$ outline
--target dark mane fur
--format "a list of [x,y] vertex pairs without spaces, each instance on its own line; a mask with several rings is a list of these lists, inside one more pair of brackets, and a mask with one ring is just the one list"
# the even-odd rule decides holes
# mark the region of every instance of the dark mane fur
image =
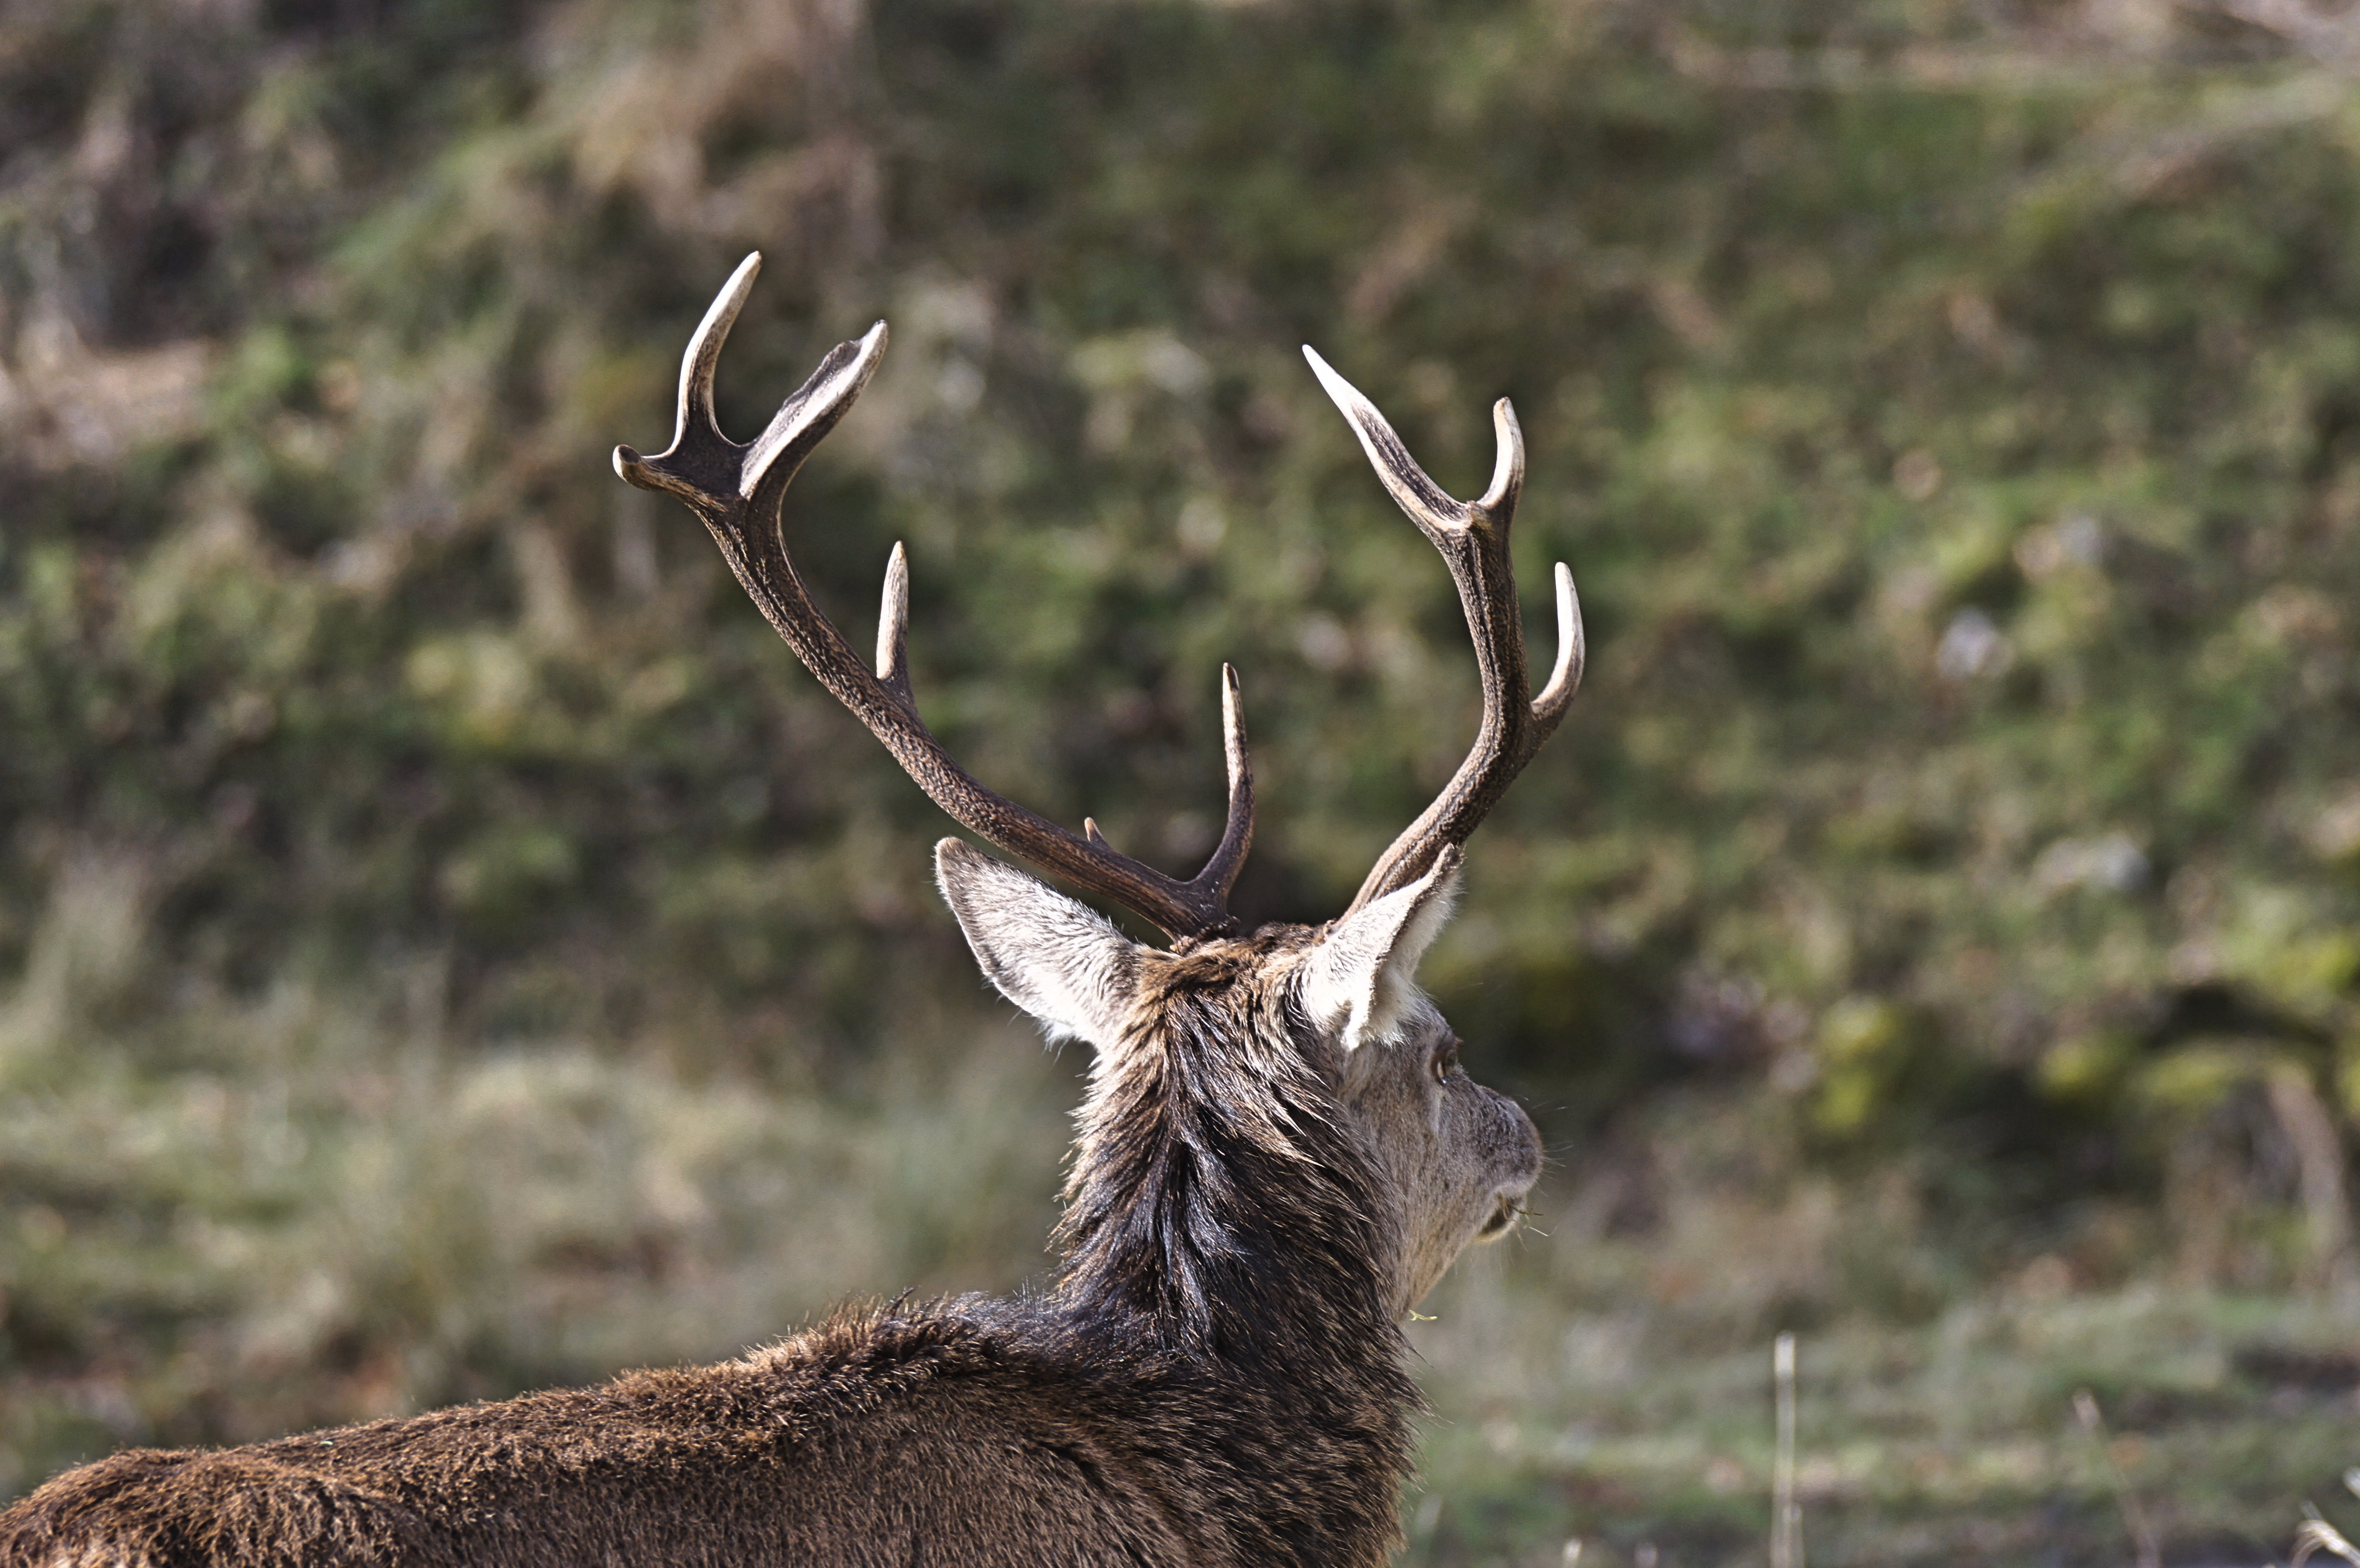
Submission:
[[1242,982],[1276,950],[1307,944],[1310,931],[1273,926],[1247,940],[1145,959],[1138,1030],[1109,1056],[1082,1124],[1060,1236],[1067,1259],[1051,1304],[1072,1323],[1152,1346],[1235,1414],[1208,1421],[1205,1438],[1237,1453],[1245,1472],[1316,1481],[1293,1498],[1267,1497],[1260,1508],[1273,1531],[1261,1560],[1287,1563],[1382,1561],[1395,1542],[1393,1502],[1410,1466],[1415,1389],[1402,1368],[1403,1342],[1384,1301],[1393,1247],[1363,1155],[1338,1123],[1336,1096],[1306,1053],[1320,1045],[1277,988]]
[[1324,1345],[1342,1332],[1390,1356],[1397,1343],[1382,1298],[1394,1242],[1380,1221],[1372,1180],[1359,1149],[1337,1123],[1335,1095],[1303,1052],[1316,1043],[1271,989],[1240,983],[1273,947],[1297,945],[1299,928],[1272,928],[1243,942],[1146,960],[1134,1030],[1111,1056],[1082,1123],[1059,1238],[1066,1258],[1055,1298],[1065,1309],[1104,1319],[1132,1317],[1157,1343],[1255,1372],[1300,1369],[1307,1348],[1294,1342],[1307,1330]]

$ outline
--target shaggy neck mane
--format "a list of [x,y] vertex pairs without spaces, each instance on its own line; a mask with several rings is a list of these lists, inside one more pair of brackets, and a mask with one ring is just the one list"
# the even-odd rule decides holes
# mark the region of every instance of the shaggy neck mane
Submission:
[[1056,1298],[1087,1316],[1129,1318],[1161,1347],[1262,1373],[1283,1367],[1292,1378],[1324,1362],[1397,1366],[1401,1341],[1386,1307],[1396,1247],[1364,1156],[1341,1124],[1334,1094],[1292,1040],[1284,997],[1255,976],[1274,945],[1294,933],[1282,928],[1185,954],[1152,954],[1144,960],[1135,1029],[1102,1058],[1081,1124],[1060,1235],[1066,1258]]
[[1227,1544],[1204,1550],[1206,1562],[1378,1568],[1399,1548],[1398,1488],[1411,1470],[1416,1391],[1403,1367],[1404,1345],[1389,1310],[1399,1242],[1366,1158],[1344,1124],[1336,1095],[1297,1043],[1283,987],[1265,979],[1270,958],[1309,939],[1308,931],[1284,926],[1179,954],[1142,954],[1132,1030],[1099,1057],[1080,1127],[1059,1236],[1066,1260],[1050,1306],[1155,1389],[1144,1426],[1168,1452],[1199,1456],[1217,1508],[1196,1509],[1196,1523]]

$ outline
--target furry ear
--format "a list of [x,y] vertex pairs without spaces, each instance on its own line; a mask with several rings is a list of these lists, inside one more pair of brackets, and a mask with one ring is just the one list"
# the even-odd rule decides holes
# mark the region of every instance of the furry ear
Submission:
[[984,855],[955,838],[944,838],[936,846],[937,881],[985,975],[1003,996],[1043,1025],[1052,1039],[1078,1038],[1106,1051],[1118,1042],[1135,990],[1139,949],[1107,919],[1020,870]]
[[1328,929],[1301,968],[1301,999],[1313,1022],[1325,1030],[1336,1031],[1347,1053],[1390,1029],[1414,982],[1418,961],[1448,920],[1459,887],[1462,857],[1457,846],[1445,844],[1424,877],[1375,901]]

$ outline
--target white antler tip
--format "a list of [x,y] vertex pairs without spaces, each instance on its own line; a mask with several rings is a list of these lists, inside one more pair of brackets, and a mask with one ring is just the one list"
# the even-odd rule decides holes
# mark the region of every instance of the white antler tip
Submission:
[[906,648],[908,608],[908,571],[904,545],[897,539],[890,554],[882,589],[875,660],[876,676],[907,703],[913,701],[907,667]]
[[1225,662],[1222,667],[1222,718],[1225,764],[1234,811],[1241,789],[1250,792],[1251,763],[1243,715],[1240,682],[1234,666]]
[[725,333],[750,291],[762,262],[761,253],[755,251],[748,254],[732,274],[716,298],[698,332],[699,341],[709,336],[716,324]]
[[1317,379],[1334,402],[1349,416],[1367,401],[1357,388],[1345,379],[1311,345],[1304,344],[1303,351]]
[[1556,562],[1553,574],[1558,629],[1558,647],[1549,678],[1532,705],[1535,713],[1552,724],[1571,699],[1581,680],[1586,663],[1586,640],[1577,592],[1571,572],[1565,562]]
[[683,359],[672,453],[682,450],[682,444],[697,426],[716,438],[720,435],[714,413],[712,383],[721,347],[750,291],[762,261],[759,251],[749,252],[714,299],[690,341]]
[[1493,406],[1496,452],[1494,471],[1489,487],[1475,506],[1488,512],[1513,506],[1522,484],[1524,469],[1524,446],[1520,425],[1510,399],[1502,397]]

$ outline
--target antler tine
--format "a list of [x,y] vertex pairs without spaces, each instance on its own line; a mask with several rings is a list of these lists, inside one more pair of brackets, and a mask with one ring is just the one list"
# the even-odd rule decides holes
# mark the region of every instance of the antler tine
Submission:
[[1240,681],[1234,667],[1226,662],[1222,666],[1222,702],[1225,757],[1228,784],[1228,805],[1223,835],[1200,876],[1225,901],[1251,848],[1253,831],[1254,788],[1243,717]]
[[807,458],[849,408],[880,365],[889,336],[886,323],[880,319],[859,341],[837,344],[781,408],[748,452],[740,489],[754,515],[776,519],[786,488]]
[[710,305],[683,354],[679,385],[674,436],[666,450],[650,460],[626,444],[617,447],[614,455],[617,474],[638,486],[672,493],[704,514],[700,498],[711,493],[734,493],[741,478],[743,447],[727,440],[719,430],[713,399],[713,379],[720,351],[749,292],[762,259],[757,251],[742,261]]
[[[1309,344],[1302,348],[1319,383],[1348,419],[1382,482],[1404,512],[1431,538],[1439,529],[1465,528],[1470,508],[1445,493],[1417,464],[1385,418],[1366,397],[1338,375]],[[1504,474],[1510,485],[1521,485],[1521,434],[1517,434],[1513,455],[1503,448],[1496,466],[1492,490],[1500,490]],[[1508,428],[1514,430],[1512,413]]]
[[1182,883],[1113,850],[1091,823],[1084,839],[988,789],[959,767],[918,717],[907,662],[908,572],[905,550],[897,543],[886,569],[873,671],[811,599],[783,544],[780,515],[785,489],[808,455],[848,409],[880,363],[888,334],[880,321],[859,341],[836,345],[751,444],[733,443],[718,430],[711,388],[720,348],[750,289],[760,257],[753,254],[742,263],[710,306],[683,358],[675,435],[671,448],[651,460],[623,445],[614,452],[617,473],[635,485],[676,495],[704,520],[742,586],[804,666],[880,739],[914,780],[956,821],[999,847],[1120,903],[1178,939],[1201,938],[1234,928],[1225,900],[1251,839],[1252,791],[1235,672],[1224,665],[1224,726],[1229,783],[1229,818],[1222,841],[1198,877]]
[[1423,471],[1377,408],[1306,344],[1304,352],[1323,387],[1349,420],[1388,493],[1441,552],[1458,590],[1472,638],[1483,694],[1483,715],[1471,750],[1443,791],[1381,856],[1367,877],[1348,914],[1417,878],[1444,845],[1463,844],[1561,719],[1579,682],[1585,654],[1579,604],[1569,571],[1560,561],[1555,571],[1559,646],[1550,676],[1538,699],[1527,699],[1530,685],[1508,536],[1524,475],[1521,429],[1509,401],[1502,397],[1492,407],[1497,454],[1491,481],[1481,497],[1469,504],[1451,497]]
[[[1222,667],[1222,706],[1228,798],[1224,832],[1210,858],[1190,886],[1202,887],[1225,901],[1250,850],[1253,833],[1254,787],[1243,719],[1240,681],[1234,667],[1225,662]],[[1085,818],[1085,837],[1092,845],[1112,852],[1094,819]]]
[[1586,663],[1586,640],[1576,587],[1568,566],[1557,561],[1553,570],[1557,626],[1557,650],[1551,672],[1539,695],[1533,699],[1533,711],[1543,739],[1551,733],[1570,704],[1584,674]]
[[714,405],[713,383],[720,352],[762,266],[759,251],[748,254],[709,307],[684,354],[678,396],[674,445],[676,451],[693,425],[697,435],[723,441]]
[[877,678],[901,701],[902,704],[914,712],[914,700],[907,661],[908,570],[904,545],[897,540],[890,552],[882,593],[875,664]]

